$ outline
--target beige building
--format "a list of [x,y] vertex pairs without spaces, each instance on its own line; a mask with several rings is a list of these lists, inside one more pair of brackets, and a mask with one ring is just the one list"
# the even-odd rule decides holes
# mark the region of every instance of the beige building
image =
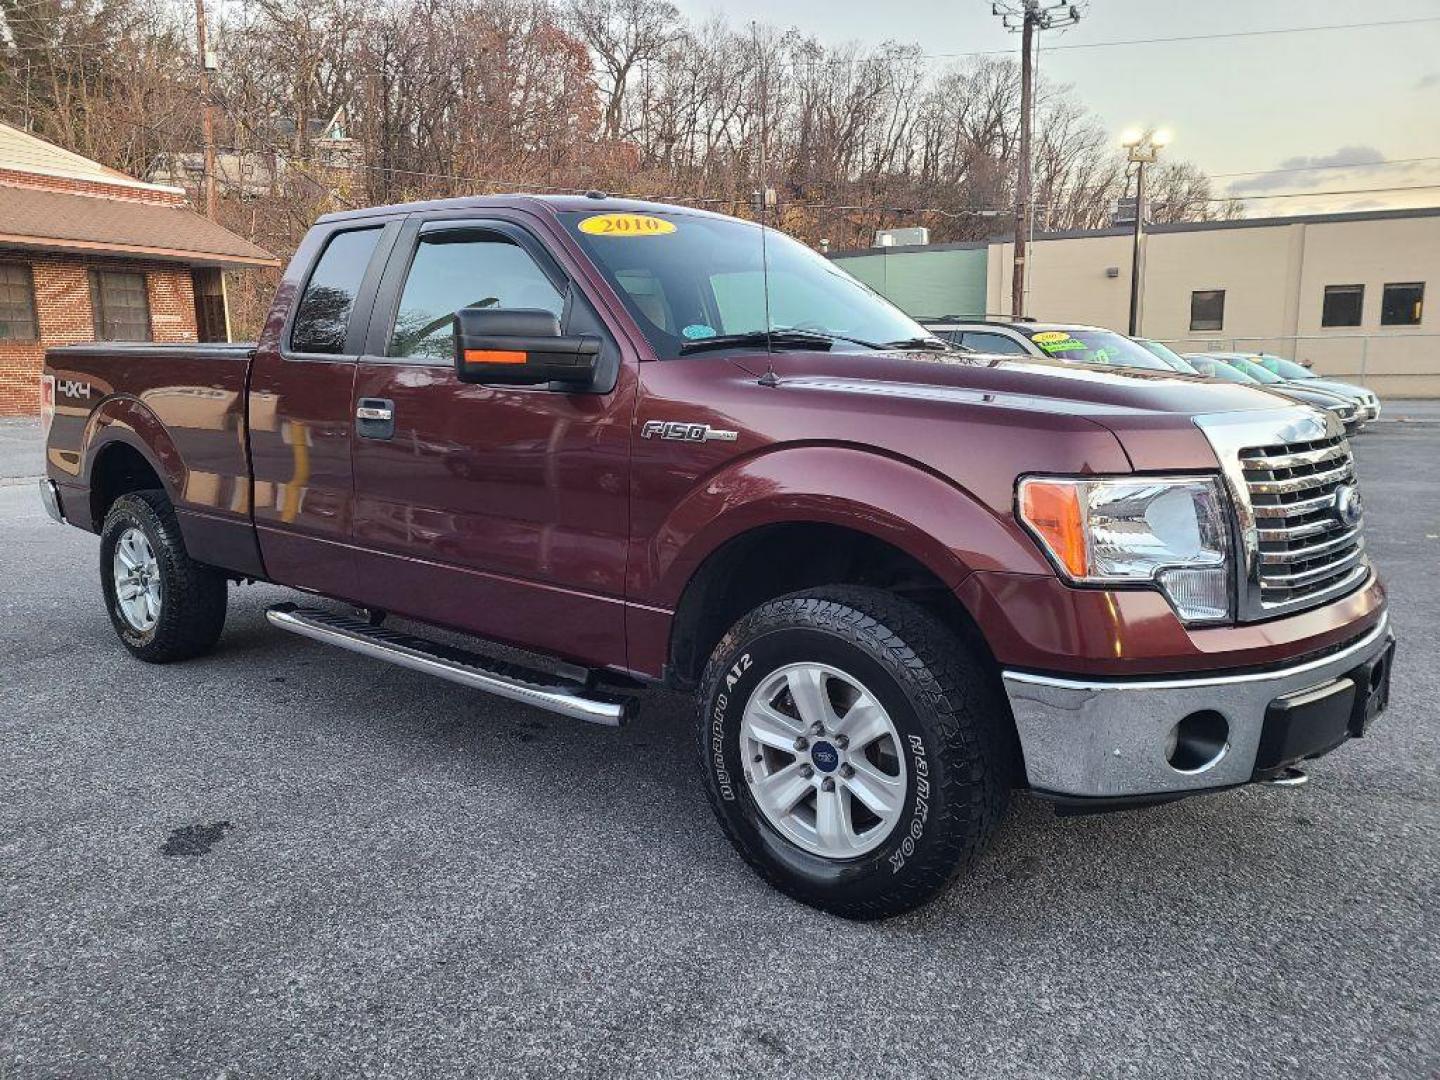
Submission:
[[[1423,308],[1427,286],[1440,288],[1440,208],[1151,226],[1143,239],[1140,334],[1168,341],[1178,352],[1223,349],[1266,351],[1312,363],[1320,373],[1357,379],[1387,397],[1440,397],[1440,308],[1427,319]],[[1046,319],[1087,321],[1122,329],[1128,325],[1132,238],[1127,229],[1038,237],[1030,260],[1029,312]],[[1013,243],[992,244],[987,266],[987,306],[994,312],[1009,312]]]
[[[1150,226],[1143,246],[1140,334],[1169,342],[1179,351],[1231,350],[1266,351],[1311,362],[1319,373],[1360,381],[1386,397],[1440,397],[1440,308],[1425,312],[1426,290],[1440,289],[1440,208],[1428,208]],[[1026,313],[1043,320],[1093,323],[1122,330],[1128,326],[1133,239],[1128,228],[1037,235],[1030,254]],[[952,261],[967,274],[984,272],[984,312],[1009,315],[1014,244],[996,240],[987,245],[965,244],[836,253],[837,262],[917,316],[978,315],[980,289],[953,288],[954,301],[891,287],[914,276],[899,272],[905,261]]]

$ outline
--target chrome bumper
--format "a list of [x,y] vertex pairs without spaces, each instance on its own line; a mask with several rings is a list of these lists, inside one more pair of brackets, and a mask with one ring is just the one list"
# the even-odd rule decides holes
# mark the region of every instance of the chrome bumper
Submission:
[[58,489],[54,482],[47,478],[39,480],[39,490],[42,503],[48,515],[55,521],[62,524],[66,523],[61,503]]
[[[1327,686],[1382,654],[1393,641],[1386,618],[1366,636],[1334,654],[1283,669],[1214,677],[1090,681],[1012,671],[1002,675],[1016,723],[1030,786],[1039,792],[1082,798],[1109,798],[1186,793],[1246,783],[1254,779],[1257,755],[1269,707],[1277,699]],[[1177,769],[1167,759],[1171,736],[1182,719],[1201,712],[1217,712],[1228,724],[1227,741],[1214,760],[1192,770]]]

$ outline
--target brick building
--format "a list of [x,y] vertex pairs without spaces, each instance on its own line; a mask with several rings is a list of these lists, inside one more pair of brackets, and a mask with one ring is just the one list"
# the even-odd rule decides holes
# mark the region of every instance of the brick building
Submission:
[[94,340],[215,341],[230,337],[222,269],[278,265],[266,251],[191,211],[181,190],[142,182],[19,130],[0,124],[0,415],[25,415],[39,411],[39,376],[46,347]]

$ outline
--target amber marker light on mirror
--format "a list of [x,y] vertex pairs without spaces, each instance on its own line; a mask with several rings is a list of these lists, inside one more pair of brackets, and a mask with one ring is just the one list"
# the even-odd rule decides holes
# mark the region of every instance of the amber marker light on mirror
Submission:
[[468,364],[507,364],[522,365],[528,362],[528,353],[520,351],[494,350],[472,350],[464,351],[464,361]]
[[1020,511],[1022,519],[1042,539],[1046,546],[1073,578],[1083,578],[1088,574],[1089,562],[1079,489],[1074,483],[1056,482],[1027,478],[1020,485]]

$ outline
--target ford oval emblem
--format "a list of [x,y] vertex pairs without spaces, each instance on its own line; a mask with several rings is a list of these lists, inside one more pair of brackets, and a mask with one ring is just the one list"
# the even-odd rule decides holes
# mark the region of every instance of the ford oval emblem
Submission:
[[1363,504],[1358,489],[1352,485],[1345,484],[1337,488],[1334,494],[1334,508],[1336,516],[1342,524],[1349,526],[1356,526],[1360,521],[1363,514]]

